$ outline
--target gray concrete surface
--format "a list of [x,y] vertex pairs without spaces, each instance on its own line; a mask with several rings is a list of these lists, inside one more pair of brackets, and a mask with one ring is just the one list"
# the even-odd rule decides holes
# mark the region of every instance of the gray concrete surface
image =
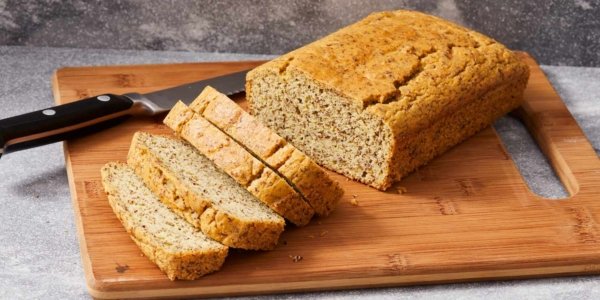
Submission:
[[[80,258],[61,144],[54,144],[34,149],[8,154],[0,159],[0,299],[88,299]],[[53,105],[49,79],[54,69],[63,66],[235,60],[269,58],[265,56],[237,54],[221,54],[139,51],[13,47],[0,46],[0,119]],[[481,298],[494,299],[600,299],[600,276],[573,277],[532,280],[489,282],[329,292],[252,297],[247,299],[353,299],[358,296],[375,299],[477,299]],[[544,70],[600,155],[600,87],[597,83],[600,76],[600,68],[544,66]],[[520,123],[507,117],[498,121],[495,125],[510,153],[533,190],[547,197],[558,198],[564,196],[564,191],[539,151]]]
[[241,53],[281,54],[354,22],[375,11],[402,9],[419,10],[451,20],[487,34],[512,48],[527,51],[543,64],[561,65],[600,66],[600,0],[539,0],[531,1],[509,0],[382,0],[378,1],[360,0],[211,0],[196,1],[176,0],[131,0],[109,1],[69,0],[0,0],[0,45],[19,45],[88,48],[215,51]]

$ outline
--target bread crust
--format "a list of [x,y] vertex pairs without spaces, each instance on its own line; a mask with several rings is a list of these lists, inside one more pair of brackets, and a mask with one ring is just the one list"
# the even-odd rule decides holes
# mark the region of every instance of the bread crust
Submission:
[[[409,157],[403,156],[409,147],[437,154],[443,153],[438,149],[447,149],[488,125],[497,117],[519,106],[529,75],[529,67],[507,48],[488,37],[439,18],[414,11],[401,10],[388,12],[375,13],[356,23],[262,65],[248,73],[246,87],[250,109],[253,114],[258,114],[256,102],[264,95],[257,95],[253,83],[270,76],[278,78],[283,82],[291,82],[300,75],[310,79],[321,89],[337,95],[367,118],[381,121],[390,133],[389,148],[381,149],[387,153],[386,161],[380,163],[385,165],[386,175],[373,181],[365,181],[358,177],[353,177],[379,189],[384,190],[419,166],[425,164],[434,156],[426,153],[412,153]],[[467,106],[487,96],[488,92],[508,85],[515,90],[503,95],[496,95],[481,110],[489,113],[488,118],[471,117],[485,122],[485,124],[475,124],[463,117],[457,120],[447,117],[459,113]],[[460,122],[467,127],[453,126],[452,132],[442,129],[441,120]],[[461,139],[434,139],[435,134],[461,136]],[[425,147],[409,143],[418,140],[429,140],[430,144]],[[333,169],[351,177],[350,170]],[[437,132],[430,128],[441,128]],[[289,127],[295,124],[282,124]],[[305,145],[295,144],[301,148]]]
[[228,247],[221,245],[216,247],[212,247],[201,251],[190,251],[174,252],[170,251],[161,245],[157,244],[145,227],[139,225],[134,222],[131,215],[133,212],[127,209],[126,205],[127,199],[123,199],[117,188],[113,183],[113,173],[120,168],[128,168],[126,164],[112,162],[105,165],[101,170],[102,182],[107,195],[108,201],[116,216],[121,222],[125,229],[132,239],[144,254],[164,272],[170,280],[194,280],[199,278],[206,274],[216,271],[222,266],[228,253]]
[[298,226],[306,225],[314,215],[314,210],[302,198],[284,179],[253,156],[245,149],[201,116],[195,113],[182,102],[178,102],[171,110],[163,122],[200,151],[204,155],[214,162],[222,170],[228,174],[260,200],[276,212]]
[[337,182],[331,179],[314,161],[245,111],[225,95],[210,87],[206,87],[198,97],[190,104],[190,108],[220,129],[245,148],[257,158],[286,179],[303,197],[315,211],[318,215],[323,216],[329,215],[336,206],[343,194],[343,191]]
[[213,205],[211,199],[205,199],[200,195],[194,193],[192,189],[179,179],[177,175],[162,162],[143,141],[150,134],[141,132],[137,132],[133,137],[128,156],[128,164],[133,168],[137,175],[143,179],[146,184],[159,198],[163,203],[211,238],[233,248],[256,250],[270,250],[276,247],[280,235],[284,229],[285,223],[283,219],[277,220],[267,220],[263,219],[245,220],[234,214],[221,210]]

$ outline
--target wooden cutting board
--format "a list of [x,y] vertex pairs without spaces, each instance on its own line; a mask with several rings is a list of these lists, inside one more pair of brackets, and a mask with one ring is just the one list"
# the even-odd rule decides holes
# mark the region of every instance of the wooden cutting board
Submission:
[[[529,56],[522,54],[532,71],[521,114],[572,196],[563,200],[547,200],[534,195],[527,187],[494,130],[489,127],[418,170],[388,192],[381,192],[332,173],[345,189],[345,196],[331,217],[314,220],[304,228],[288,227],[275,251],[266,252],[232,251],[221,271],[196,281],[171,282],[138,250],[112,212],[101,186],[99,168],[108,161],[125,160],[131,137],[138,130],[160,133],[170,132],[161,123],[161,117],[133,119],[105,131],[65,143],[66,161],[87,284],[92,296],[100,298],[121,298],[179,296],[221,296],[355,288],[479,280],[600,273],[600,161],[582,132],[538,66]],[[104,93],[147,92],[256,66],[261,62],[236,62],[64,68],[56,71],[53,83],[56,104]],[[289,256],[303,256],[302,261],[294,262]],[[354,197],[357,207],[350,202]]]

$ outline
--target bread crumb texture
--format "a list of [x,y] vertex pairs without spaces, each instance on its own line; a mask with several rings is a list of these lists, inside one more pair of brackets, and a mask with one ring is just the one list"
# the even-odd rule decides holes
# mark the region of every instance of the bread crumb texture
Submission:
[[325,216],[331,213],[343,195],[343,191],[337,182],[333,180],[310,158],[245,111],[225,95],[210,87],[206,87],[189,107],[217,127],[241,145],[253,155],[287,181],[320,216]]
[[213,239],[231,247],[244,249],[263,250],[273,249],[276,245],[280,234],[284,231],[285,220],[257,199],[230,177],[221,171],[207,158],[198,152],[194,147],[182,140],[169,137],[139,132],[134,135],[128,157],[128,163],[160,199],[175,212]]
[[254,69],[247,76],[246,90],[251,112],[268,126],[325,167],[382,190],[386,189],[419,166],[490,124],[497,118],[519,105],[529,76],[529,69],[514,53],[492,39],[442,19],[413,11],[399,11],[375,13],[356,23]]
[[307,225],[314,213],[312,207],[302,199],[301,195],[293,189],[287,181],[256,158],[240,145],[200,115],[195,113],[182,102],[178,102],[165,118],[164,123],[197,149],[201,153],[213,162],[217,167],[230,176],[257,198],[280,215],[299,226]]
[[178,279],[193,280],[219,269],[227,256],[228,251],[227,247],[211,239],[168,208],[147,188],[143,182],[128,165],[121,163],[111,163],[105,165],[101,170],[102,181],[111,207],[132,239],[146,256],[153,262],[172,280]]

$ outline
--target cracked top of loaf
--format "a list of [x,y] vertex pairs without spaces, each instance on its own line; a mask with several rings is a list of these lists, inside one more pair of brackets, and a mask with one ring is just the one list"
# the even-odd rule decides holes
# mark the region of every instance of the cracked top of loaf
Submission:
[[[374,13],[362,20],[303,47],[286,54],[255,69],[248,74],[248,80],[274,73],[291,77],[301,73],[318,83],[321,87],[335,92],[355,104],[358,109],[365,110],[383,119],[397,134],[424,126],[434,118],[467,102],[479,98],[489,91],[506,84],[513,84],[517,88],[524,88],[529,74],[528,67],[512,52],[491,38],[436,17],[413,11],[402,10],[398,11]],[[410,117],[417,112],[419,117]]]

